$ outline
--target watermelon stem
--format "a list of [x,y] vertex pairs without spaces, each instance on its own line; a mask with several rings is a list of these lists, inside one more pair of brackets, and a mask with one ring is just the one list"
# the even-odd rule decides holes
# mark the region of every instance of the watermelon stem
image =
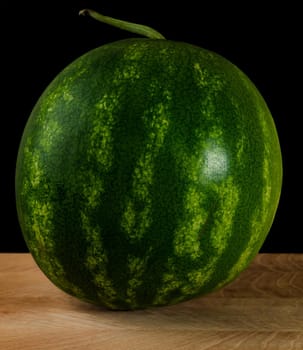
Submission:
[[79,12],[79,15],[89,16],[101,22],[117,27],[121,29],[153,39],[165,39],[165,37],[160,33],[152,28],[148,26],[143,25],[122,20],[116,19],[111,17],[105,16],[93,10],[89,9],[84,9]]

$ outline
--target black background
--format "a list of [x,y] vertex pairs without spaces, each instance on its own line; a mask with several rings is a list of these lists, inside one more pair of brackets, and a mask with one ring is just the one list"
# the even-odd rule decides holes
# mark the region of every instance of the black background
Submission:
[[181,2],[129,1],[28,1],[0,1],[1,48],[1,160],[1,225],[0,252],[16,252],[27,251],[18,223],[15,206],[14,182],[15,166],[18,147],[25,123],[37,99],[52,79],[68,64],[80,55],[93,48],[109,42],[130,37],[134,35],[78,15],[79,10],[88,6],[107,15],[151,26],[158,30],[168,39],[188,42],[216,52],[226,57],[247,74],[256,85],[265,99],[273,115],[280,139],[283,157],[284,177],[281,201],[271,230],[262,248],[261,252],[303,252],[301,220],[301,181],[302,145],[301,141],[302,97],[302,62],[299,56],[302,42],[299,14],[299,8],[290,2],[268,6],[255,1],[235,2],[220,1],[202,2],[191,0]]

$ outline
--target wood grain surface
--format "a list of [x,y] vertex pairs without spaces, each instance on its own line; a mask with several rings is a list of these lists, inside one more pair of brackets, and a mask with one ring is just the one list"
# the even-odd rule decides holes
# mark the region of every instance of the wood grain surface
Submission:
[[37,267],[29,254],[0,254],[0,350],[37,350],[64,349],[105,350],[109,349],[126,350],[152,350],[156,349],[197,350],[245,349],[260,350],[303,350],[303,254],[259,254],[247,270],[243,272],[237,280],[218,292],[190,301],[168,307],[150,309],[139,311],[109,311],[80,301],[67,295],[52,285]]

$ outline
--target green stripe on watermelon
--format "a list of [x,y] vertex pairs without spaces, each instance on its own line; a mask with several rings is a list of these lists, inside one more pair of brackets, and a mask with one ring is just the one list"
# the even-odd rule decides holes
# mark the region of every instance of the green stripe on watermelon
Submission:
[[272,119],[264,101],[248,78],[230,63],[214,53],[186,44],[161,40],[134,39],[113,43],[94,50],[81,57],[68,67],[51,83],[33,111],[24,134],[18,158],[16,181],[18,213],[26,241],[39,266],[54,283],[67,292],[85,300],[115,309],[131,309],[175,303],[219,288],[233,279],[245,268],[261,246],[270,227],[277,207],[281,185],[281,161],[278,139]]

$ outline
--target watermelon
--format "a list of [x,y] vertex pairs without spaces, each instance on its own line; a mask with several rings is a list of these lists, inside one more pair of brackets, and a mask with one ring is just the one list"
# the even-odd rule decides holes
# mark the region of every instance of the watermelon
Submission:
[[132,38],[107,44],[92,50],[77,59],[60,72],[42,94],[35,106],[26,125],[19,148],[16,170],[16,199],[19,222],[27,245],[38,266],[53,283],[67,293],[87,302],[118,310],[137,309],[174,304],[217,290],[235,279],[248,265],[260,249],[272,225],[279,201],[282,181],[282,162],[279,141],[275,125],[267,105],[255,86],[243,72],[225,58],[211,51],[186,43],[155,38]]

